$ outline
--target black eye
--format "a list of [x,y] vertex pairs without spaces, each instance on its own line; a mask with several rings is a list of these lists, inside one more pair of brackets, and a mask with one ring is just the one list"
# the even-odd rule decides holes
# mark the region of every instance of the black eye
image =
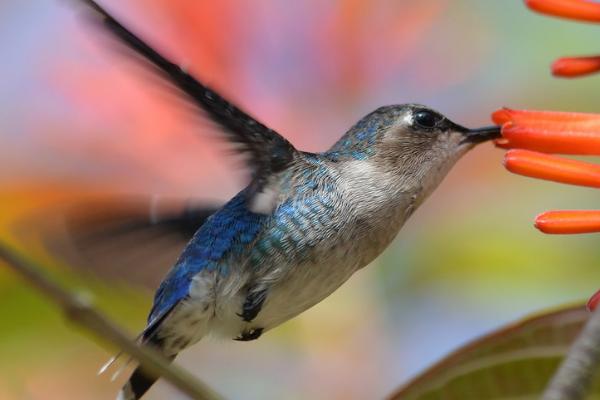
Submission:
[[414,115],[414,122],[420,127],[428,129],[434,128],[440,120],[440,118],[437,114],[427,110],[419,110]]

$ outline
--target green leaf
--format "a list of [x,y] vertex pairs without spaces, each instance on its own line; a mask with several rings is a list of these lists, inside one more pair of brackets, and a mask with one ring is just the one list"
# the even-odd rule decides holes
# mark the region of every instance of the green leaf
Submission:
[[[573,341],[589,317],[589,312],[581,305],[537,315],[509,325],[473,341],[458,349],[413,379],[393,394],[389,399],[432,400],[464,400],[509,399],[513,400],[538,399]],[[600,399],[600,376],[594,381],[591,399]]]

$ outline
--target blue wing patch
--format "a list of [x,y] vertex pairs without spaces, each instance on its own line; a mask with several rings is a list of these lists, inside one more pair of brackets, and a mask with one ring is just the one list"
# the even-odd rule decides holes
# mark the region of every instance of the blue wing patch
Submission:
[[231,199],[227,204],[207,220],[203,226],[199,229],[186,247],[176,264],[169,272],[157,291],[154,299],[154,303],[148,319],[148,326],[143,336],[148,337],[155,326],[176,304],[188,295],[191,282],[193,277],[202,270],[210,271],[219,268],[219,273],[228,274],[227,266],[220,265],[220,261],[227,257],[243,252],[252,241],[256,238],[264,223],[271,216],[252,213],[247,206],[247,197],[244,190]]

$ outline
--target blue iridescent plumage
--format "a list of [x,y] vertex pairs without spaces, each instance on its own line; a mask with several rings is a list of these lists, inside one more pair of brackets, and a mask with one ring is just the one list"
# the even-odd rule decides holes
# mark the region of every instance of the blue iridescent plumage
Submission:
[[[306,168],[302,173],[306,183],[296,189],[298,196],[290,198],[284,202],[270,215],[256,214],[249,210],[247,200],[247,189],[239,193],[220,210],[208,219],[193,237],[175,265],[161,284],[155,296],[153,308],[148,319],[150,324],[170,309],[189,294],[190,285],[195,275],[204,270],[212,271],[218,268],[218,274],[225,275],[229,273],[228,265],[221,262],[228,257],[235,257],[248,249],[248,245],[255,241],[248,259],[250,268],[259,266],[263,260],[276,254],[289,256],[287,249],[294,249],[295,258],[302,259],[303,247],[314,245],[302,235],[316,224],[327,224],[331,217],[337,193],[327,168],[322,161],[307,156],[307,160],[313,168]],[[259,234],[269,226],[269,235],[259,238]],[[319,186],[329,190],[314,190]]]
[[[161,284],[155,296],[153,307],[148,319],[149,323],[161,316],[189,294],[189,288],[193,277],[203,270],[213,270],[219,266],[219,261],[242,251],[255,239],[261,228],[262,222],[270,217],[254,213],[248,209],[246,199],[246,191],[242,191],[232,199],[221,209],[207,220],[194,236],[175,265]],[[224,274],[229,272],[221,265],[219,273]]]
[[343,136],[325,155],[330,159],[336,161],[349,158],[356,160],[364,160],[373,155],[374,145],[380,134],[386,131],[395,120],[398,114],[393,106],[385,106],[379,108],[358,121],[356,125]]

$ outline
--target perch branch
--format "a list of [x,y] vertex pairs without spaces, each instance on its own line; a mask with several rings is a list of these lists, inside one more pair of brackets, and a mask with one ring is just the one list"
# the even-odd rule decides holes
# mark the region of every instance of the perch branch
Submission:
[[110,343],[135,359],[148,373],[162,377],[180,390],[194,399],[209,400],[219,400],[223,398],[196,378],[183,369],[171,363],[158,352],[147,346],[140,346],[133,341],[122,331],[81,297],[68,292],[46,276],[43,269],[0,242],[0,258],[9,267],[54,302],[61,308],[68,319],[82,327],[97,338]]
[[569,350],[565,358],[547,387],[541,400],[580,400],[584,399],[589,391],[592,381],[600,365],[600,307],[593,313],[574,343]]

